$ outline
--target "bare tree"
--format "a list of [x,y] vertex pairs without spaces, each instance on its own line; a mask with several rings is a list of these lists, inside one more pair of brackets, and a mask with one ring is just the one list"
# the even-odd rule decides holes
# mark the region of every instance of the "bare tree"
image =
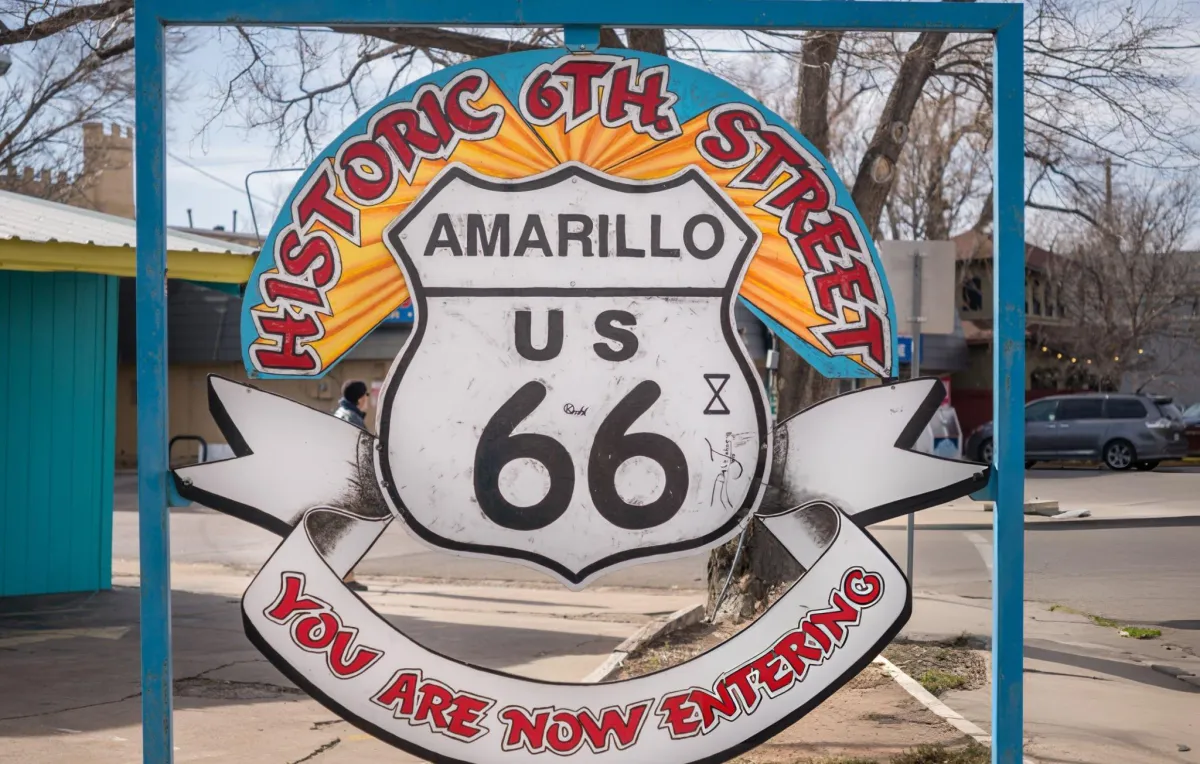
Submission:
[[[785,58],[797,72],[781,112],[792,116],[798,128],[844,172],[854,201],[868,228],[942,235],[969,228],[983,232],[990,226],[991,195],[982,194],[987,176],[963,184],[957,174],[986,162],[992,79],[991,38],[933,30],[918,34],[753,32],[743,35],[749,49]],[[1194,21],[1187,0],[1126,4],[1121,0],[1033,0],[1025,5],[1027,159],[1035,170],[1026,201],[1031,208],[1068,213],[1084,221],[1095,217],[1079,200],[1096,189],[1096,158],[1110,157],[1147,170],[1194,168],[1200,159],[1194,144],[1197,114],[1181,52],[1198,47]],[[310,156],[327,139],[344,109],[361,109],[400,82],[434,68],[480,56],[560,45],[558,30],[528,29],[509,32],[385,26],[366,29],[237,29],[227,33],[229,56],[216,87],[211,116],[232,115],[247,129],[269,131],[284,154]],[[61,36],[109,34],[90,43],[101,61],[118,59],[130,49],[128,22],[131,1],[4,0],[0,46],[20,45]],[[836,387],[787,349],[780,360],[779,415],[786,416],[834,392]],[[602,44],[665,54],[689,50],[707,67],[704,39],[678,31],[604,29]],[[794,574],[776,550],[749,545],[744,562],[750,600]],[[27,153],[47,131],[17,119],[8,143],[27,135]],[[712,576],[722,576],[732,555],[713,557]],[[898,188],[903,197],[888,207]]]
[[1045,341],[1053,352],[1069,354],[1074,364],[1108,388],[1147,389],[1163,378],[1186,369],[1193,372],[1200,357],[1200,253],[1185,249],[1200,210],[1195,199],[1200,186],[1187,177],[1172,183],[1124,190],[1109,201],[1097,194],[1073,199],[1072,204],[1095,223],[1078,223],[1063,239],[1065,253],[1051,283],[1060,290],[1058,295],[1035,295],[1039,299],[1057,299],[1065,314],[1060,324],[1046,330]]
[[[87,121],[106,120],[127,113],[132,86],[132,63],[127,54],[132,50],[132,0],[114,0],[93,5],[73,5],[52,1],[4,0],[0,4],[0,47],[13,59],[12,67],[0,81],[0,164],[8,176],[6,185],[18,185],[23,179],[15,174],[18,167],[44,168],[60,174],[79,170],[79,127]],[[62,191],[62,184],[38,184],[37,188]]]

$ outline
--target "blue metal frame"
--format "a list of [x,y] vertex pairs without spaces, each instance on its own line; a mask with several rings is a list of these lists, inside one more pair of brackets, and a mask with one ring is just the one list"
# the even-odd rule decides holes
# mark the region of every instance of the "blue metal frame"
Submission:
[[138,0],[135,23],[137,159],[137,289],[139,501],[144,762],[170,764],[173,757],[167,423],[164,34],[167,25],[310,25],[563,26],[567,45],[585,49],[598,44],[600,26],[627,27],[879,30],[941,30],[995,34],[994,99],[994,175],[995,285],[993,399],[996,450],[993,618],[992,762],[1014,764],[1022,761],[1023,531],[1025,327],[1024,278],[1023,6],[1019,3],[965,3],[834,0],[620,0],[602,3],[567,0],[440,0],[435,3],[387,0],[356,4],[331,3],[326,0],[205,0]]

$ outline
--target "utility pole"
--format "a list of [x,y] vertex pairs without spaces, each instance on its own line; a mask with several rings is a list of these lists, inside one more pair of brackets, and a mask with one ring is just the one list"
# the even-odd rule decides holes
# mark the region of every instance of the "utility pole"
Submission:
[[1125,166],[1123,163],[1114,163],[1111,156],[1106,156],[1103,161],[1105,181],[1105,209],[1106,217],[1111,219],[1113,196],[1113,191],[1112,176],[1114,166],[1119,168]]
[[[922,312],[922,252],[915,249],[913,253],[912,288],[912,314],[911,319],[912,331],[912,356],[910,362],[911,378],[915,379],[920,376],[920,364],[922,329],[921,324],[924,320]],[[906,573],[911,588],[914,572],[915,522],[915,513],[909,513],[907,520],[906,536],[907,540],[906,561]]]

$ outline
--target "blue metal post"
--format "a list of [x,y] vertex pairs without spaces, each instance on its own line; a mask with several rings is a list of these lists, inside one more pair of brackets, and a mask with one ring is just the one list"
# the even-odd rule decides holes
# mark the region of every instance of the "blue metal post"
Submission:
[[140,618],[142,682],[143,760],[148,764],[170,764],[173,758],[169,516],[167,496],[168,440],[166,268],[165,211],[165,87],[164,28],[151,8],[138,8],[135,19],[137,265],[136,286],[138,489],[140,556]]
[[597,49],[600,45],[600,27],[589,25],[565,25],[564,30],[564,44],[571,51],[589,51]]
[[1023,730],[1024,452],[1025,353],[1024,148],[1023,21],[1020,13],[998,29],[995,36],[994,118],[995,122],[993,391],[996,486],[994,528],[992,724],[992,763],[1019,764],[1022,760]]

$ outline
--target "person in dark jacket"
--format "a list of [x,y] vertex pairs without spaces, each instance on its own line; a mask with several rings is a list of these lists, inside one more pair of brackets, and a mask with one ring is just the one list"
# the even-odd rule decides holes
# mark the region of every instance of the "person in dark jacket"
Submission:
[[366,384],[362,381],[354,380],[346,383],[342,389],[342,397],[333,415],[352,424],[366,431],[365,412],[370,400],[369,392]]
[[[342,397],[333,416],[350,423],[365,431],[367,429],[365,420],[366,410],[369,405],[370,397],[367,385],[362,381],[354,380],[346,383],[342,389]],[[366,591],[368,587],[356,581],[353,571],[347,574],[343,580],[350,589],[356,591]]]

